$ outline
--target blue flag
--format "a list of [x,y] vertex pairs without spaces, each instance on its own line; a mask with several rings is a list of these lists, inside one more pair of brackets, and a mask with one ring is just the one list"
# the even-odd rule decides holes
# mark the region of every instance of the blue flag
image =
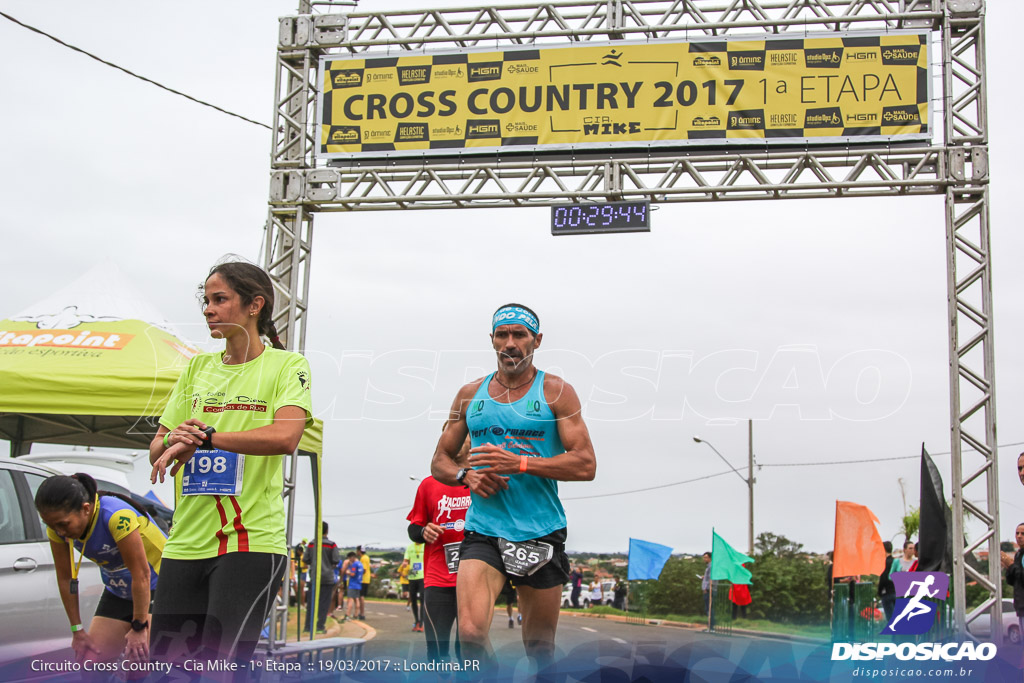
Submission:
[[629,543],[628,572],[628,580],[635,580],[658,579],[663,568],[672,551],[671,547],[647,541],[630,538]]
[[166,505],[159,497],[154,491],[150,490],[142,497],[157,503],[165,507],[167,507]]

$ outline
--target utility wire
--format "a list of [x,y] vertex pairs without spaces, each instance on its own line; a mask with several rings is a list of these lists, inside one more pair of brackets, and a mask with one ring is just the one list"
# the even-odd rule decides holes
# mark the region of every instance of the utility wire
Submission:
[[122,72],[128,75],[158,87],[173,94],[178,95],[198,104],[208,107],[225,114],[262,127],[271,130],[271,126],[224,109],[208,102],[203,101],[131,71],[125,68],[101,58],[85,50],[70,44],[46,32],[20,21],[4,12],[0,12],[0,16],[22,27],[47,38],[65,47]]
[[[890,461],[914,459],[920,458],[920,454],[882,458],[859,459],[827,462],[757,464],[757,468],[768,467],[792,467],[838,465],[883,462]],[[732,469],[715,474],[677,482],[631,490],[597,495],[563,498],[563,500],[578,500],[607,497],[650,491],[704,480],[732,473]],[[997,445],[998,448],[1024,445],[1023,441]],[[950,455],[950,451],[929,453],[929,455]]]
[[[733,473],[733,469],[718,473],[676,482],[638,489],[586,496],[564,497],[564,501],[593,499],[625,495],[661,489],[702,481]],[[883,458],[860,459],[824,462],[757,464],[757,468],[768,467],[792,467],[838,465],[884,462],[920,458],[920,454],[906,456],[898,456]],[[372,515],[403,510],[407,510],[408,506],[375,511],[348,514],[324,515],[333,518],[343,518]],[[1013,443],[999,444],[998,448],[1024,445],[1024,442],[1011,442]],[[950,451],[929,453],[929,455],[950,455]]]
[[[835,461],[802,463],[775,463],[757,464],[757,468],[772,467],[799,467],[852,464],[882,462],[913,459],[920,458],[920,454],[905,456],[897,456],[882,458],[862,459],[858,459]],[[1000,444],[996,448],[1000,448],[1024,445],[1024,442],[1013,442],[1012,443]],[[950,455],[952,451],[943,451],[939,452],[929,452],[930,456],[943,455]],[[976,451],[976,449],[965,449],[963,450]]]
[[343,519],[351,517],[355,517],[379,514],[404,510],[408,511],[410,508],[409,504],[399,507],[381,510],[355,513],[340,513],[329,515],[323,515],[324,518],[339,519],[337,518]]
[[[561,499],[566,501],[573,500],[581,500],[622,495],[670,487],[686,484],[717,477],[727,474],[731,474],[733,470],[729,470],[714,474],[687,480],[640,489],[603,494],[598,494],[589,496],[569,497]],[[324,515],[324,518],[338,519],[379,514],[404,510],[408,510],[409,506],[405,506],[381,510],[355,513],[341,513],[330,515]]]
[[633,490],[587,496],[567,497],[561,499],[566,501],[573,500],[579,500],[608,497],[623,495],[659,489],[681,485],[709,479],[733,473],[732,469],[722,472],[682,481],[638,489]]

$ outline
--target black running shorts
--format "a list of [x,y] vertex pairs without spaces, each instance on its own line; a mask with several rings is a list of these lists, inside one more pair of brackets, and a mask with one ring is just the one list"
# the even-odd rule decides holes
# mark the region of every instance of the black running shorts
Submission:
[[515,576],[507,573],[502,561],[497,538],[466,530],[460,549],[460,562],[468,560],[479,560],[498,570],[517,586],[526,586],[537,589],[546,589],[561,585],[568,581],[570,566],[568,558],[564,551],[568,531],[563,528],[539,538],[530,540],[551,544],[554,548],[554,556],[544,565],[530,576]]

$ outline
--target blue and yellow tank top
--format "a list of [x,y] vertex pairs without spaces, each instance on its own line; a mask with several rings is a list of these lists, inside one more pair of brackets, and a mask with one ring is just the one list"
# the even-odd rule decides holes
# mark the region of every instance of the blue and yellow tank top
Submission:
[[[118,597],[131,601],[131,572],[125,565],[123,558],[116,543],[135,530],[139,530],[150,567],[150,590],[156,589],[164,544],[166,539],[162,531],[145,513],[141,513],[128,503],[114,496],[101,496],[98,511],[84,539],[73,539],[74,549],[99,566],[105,588]],[[67,543],[66,539],[47,527],[48,538],[59,543]]]
[[[559,436],[555,416],[545,399],[543,391],[545,372],[538,371],[525,396],[511,403],[500,403],[489,396],[488,389],[493,373],[485,378],[468,406],[467,423],[473,448],[488,443],[496,445],[514,454],[535,458],[550,458],[565,451]],[[528,472],[509,475],[509,488],[486,498],[473,494],[471,504],[466,516],[466,529],[481,534],[505,538],[512,541],[523,541],[539,538],[566,526],[566,518],[558,494],[558,486],[555,480],[534,476]]]

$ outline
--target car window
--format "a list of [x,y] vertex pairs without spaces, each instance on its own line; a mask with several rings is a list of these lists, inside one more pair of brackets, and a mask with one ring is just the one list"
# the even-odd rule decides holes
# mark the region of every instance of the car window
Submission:
[[96,479],[97,486],[98,490],[110,493],[117,493],[128,496],[133,495],[129,490],[115,483],[100,479]]
[[24,520],[11,473],[7,471],[0,471],[0,544],[16,543],[26,541]]
[[[47,477],[33,473],[25,472],[24,475],[30,490],[32,501],[34,501],[38,488]],[[46,526],[40,517],[39,519],[40,529],[44,531],[38,540],[43,540],[45,537],[45,532]]]

